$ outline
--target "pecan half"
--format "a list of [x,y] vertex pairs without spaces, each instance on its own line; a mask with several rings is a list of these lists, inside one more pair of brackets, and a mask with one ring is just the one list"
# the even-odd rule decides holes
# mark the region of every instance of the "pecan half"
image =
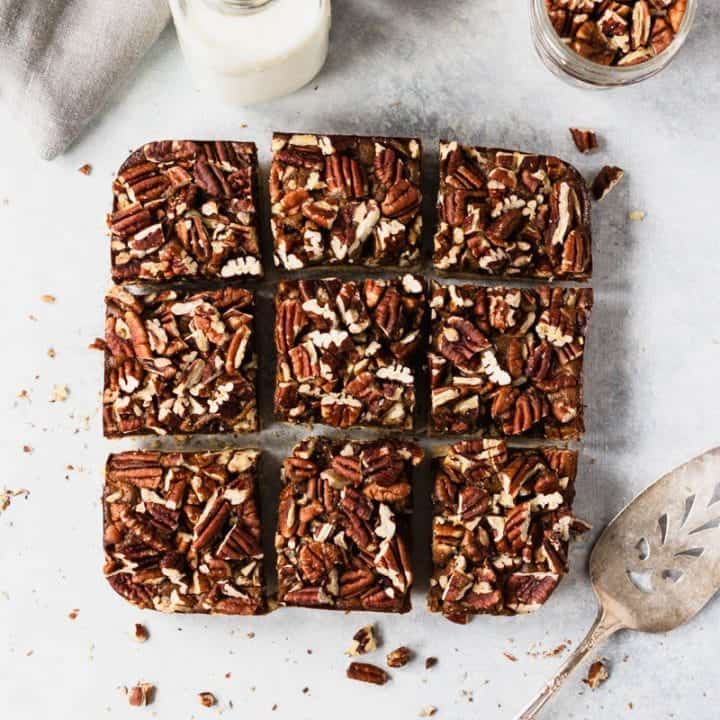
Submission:
[[384,685],[389,679],[389,675],[381,668],[375,665],[369,663],[351,662],[347,669],[346,674],[349,679],[357,680],[363,682],[379,685]]

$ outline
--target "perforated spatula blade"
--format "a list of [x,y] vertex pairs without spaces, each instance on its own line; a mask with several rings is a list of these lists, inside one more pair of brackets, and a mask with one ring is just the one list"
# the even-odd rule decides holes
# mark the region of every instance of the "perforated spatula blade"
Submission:
[[570,674],[597,645],[618,630],[629,629],[647,632],[669,631],[688,621],[702,609],[720,588],[720,448],[714,448],[665,475],[630,502],[609,524],[598,539],[591,553],[589,567],[591,582],[601,605],[597,619],[584,640],[568,658],[555,677],[529,705],[517,716],[517,720],[532,720]]

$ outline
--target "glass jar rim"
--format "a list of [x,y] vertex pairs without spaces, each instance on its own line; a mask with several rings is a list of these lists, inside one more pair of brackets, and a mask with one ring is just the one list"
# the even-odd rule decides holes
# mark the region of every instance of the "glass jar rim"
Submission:
[[629,66],[605,65],[591,61],[577,53],[564,43],[552,24],[547,12],[545,0],[531,0],[533,8],[543,31],[551,37],[555,50],[559,53],[561,60],[570,65],[574,65],[580,72],[591,77],[601,75],[606,79],[610,77],[619,84],[631,83],[635,80],[640,80],[653,75],[664,67],[675,55],[686,40],[693,23],[697,7],[697,0],[688,0],[687,5],[680,28],[669,45],[659,54],[644,62]]
[[258,11],[264,6],[273,1],[271,0],[202,0],[208,5],[221,12],[232,14],[248,13]]

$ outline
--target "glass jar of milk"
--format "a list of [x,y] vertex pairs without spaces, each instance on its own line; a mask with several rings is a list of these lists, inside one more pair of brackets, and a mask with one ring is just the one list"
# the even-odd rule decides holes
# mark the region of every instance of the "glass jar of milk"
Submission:
[[331,0],[169,0],[181,46],[195,82],[199,89],[209,91],[231,104],[246,105],[289,94],[311,81],[323,66],[327,55],[331,17]]

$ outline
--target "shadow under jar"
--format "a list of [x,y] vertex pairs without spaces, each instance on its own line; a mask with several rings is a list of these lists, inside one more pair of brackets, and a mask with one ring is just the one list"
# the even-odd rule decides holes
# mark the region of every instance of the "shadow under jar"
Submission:
[[[646,42],[637,44],[633,35],[633,10],[637,3],[627,2],[602,3],[594,0],[586,0],[599,8],[605,5],[602,13],[613,12],[612,6],[628,9],[627,25],[628,37],[627,54],[619,48],[614,63],[623,56],[633,64],[608,64],[607,58],[603,61],[588,59],[573,49],[570,37],[562,37],[554,25],[550,16],[548,6],[553,4],[553,0],[530,0],[530,18],[533,43],[539,56],[548,69],[560,78],[573,85],[603,89],[633,84],[654,76],[670,63],[683,45],[691,29],[697,7],[697,0],[677,0],[673,2],[646,0],[650,20],[646,26]],[[686,5],[676,32],[662,12],[667,12],[678,1]],[[622,44],[623,29],[611,28],[614,19],[608,16],[605,20],[610,36],[616,38],[613,42]],[[643,47],[648,47],[647,59],[642,58],[637,50]],[[658,37],[665,22],[668,26],[664,37]],[[556,2],[559,9],[574,2]],[[659,27],[654,27],[660,17],[663,21]]]

